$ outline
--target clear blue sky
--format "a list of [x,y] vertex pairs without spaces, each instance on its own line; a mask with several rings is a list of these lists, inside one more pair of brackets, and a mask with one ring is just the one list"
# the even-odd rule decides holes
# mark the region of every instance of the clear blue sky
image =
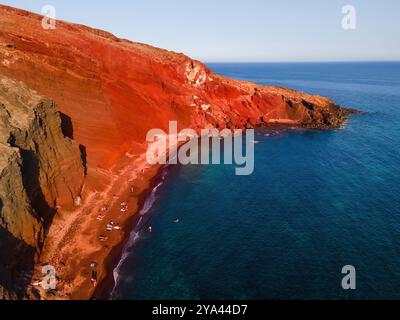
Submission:
[[[57,9],[57,18],[87,25],[109,31],[120,37],[149,44],[187,54],[194,58],[209,62],[214,61],[302,61],[367,60],[400,60],[400,0],[236,0],[75,0],[2,0],[0,3],[40,13],[43,5],[51,4]],[[342,6],[352,4],[357,9],[357,30],[346,31],[341,28]]]

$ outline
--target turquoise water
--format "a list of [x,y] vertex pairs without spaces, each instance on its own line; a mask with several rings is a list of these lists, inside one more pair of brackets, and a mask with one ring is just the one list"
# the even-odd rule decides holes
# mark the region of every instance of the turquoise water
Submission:
[[[400,298],[400,63],[336,63],[312,64],[209,64],[215,72],[235,78],[266,84],[285,86],[330,97],[340,104],[370,112],[366,115],[353,116],[344,129],[324,132],[318,131],[290,130],[274,132],[267,138],[263,130],[257,131],[254,174],[246,177],[234,176],[234,166],[191,166],[170,168],[165,181],[149,199],[142,224],[143,228],[133,231],[131,246],[126,249],[124,260],[116,271],[119,276],[113,297],[128,299],[317,299]],[[342,266],[355,265],[357,272],[357,291],[345,291],[341,289]],[[144,231],[151,224],[155,232],[151,234]],[[181,220],[180,224],[172,223],[177,217]]]

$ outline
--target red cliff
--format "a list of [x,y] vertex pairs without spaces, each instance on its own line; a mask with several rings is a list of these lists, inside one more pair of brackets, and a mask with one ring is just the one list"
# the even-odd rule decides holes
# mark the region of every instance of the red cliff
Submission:
[[[42,16],[0,5],[0,74],[25,83],[30,88],[56,102],[61,112],[63,123],[62,128],[65,136],[76,141],[81,147],[81,153],[86,175],[82,193],[83,203],[92,192],[102,192],[113,182],[116,174],[127,165],[132,157],[138,157],[146,151],[146,134],[150,129],[157,128],[167,130],[169,120],[177,120],[180,128],[202,129],[211,125],[218,128],[246,128],[273,123],[279,123],[317,128],[329,128],[338,127],[345,121],[348,111],[337,106],[331,100],[283,88],[262,86],[225,78],[215,74],[203,64],[180,54],[125,40],[120,39],[106,32],[58,20],[55,31],[42,29]],[[71,203],[76,202],[76,192],[69,192],[69,199],[55,200],[49,205],[59,204],[59,210],[71,211]],[[54,185],[47,190],[62,190],[63,181],[53,180]],[[52,251],[61,251],[61,245],[53,247]],[[78,172],[76,185],[81,186]],[[65,198],[54,191],[54,197]]]
[[[96,167],[109,168],[128,151],[143,151],[143,144],[147,131],[152,128],[167,129],[168,120],[177,120],[182,127],[203,127],[209,123],[222,127],[240,127],[276,121],[321,126],[337,126],[343,121],[342,117],[336,117],[338,110],[331,101],[322,97],[309,95],[282,88],[260,86],[228,79],[213,74],[206,66],[183,55],[117,38],[106,32],[59,21],[55,30],[42,29],[40,16],[23,11],[0,6],[0,73],[24,82],[34,89],[57,102],[62,112],[71,117],[74,138],[88,149],[88,164],[90,168]],[[200,106],[209,106],[209,110],[203,110]]]

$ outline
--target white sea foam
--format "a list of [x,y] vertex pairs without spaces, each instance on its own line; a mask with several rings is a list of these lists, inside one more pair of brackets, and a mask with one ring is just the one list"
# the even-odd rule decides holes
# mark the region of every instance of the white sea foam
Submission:
[[138,239],[140,239],[140,232],[143,223],[144,217],[150,210],[153,206],[157,198],[156,194],[158,190],[163,184],[165,180],[167,174],[167,170],[164,170],[161,177],[161,181],[155,186],[150,194],[145,201],[143,208],[139,211],[140,218],[130,234],[129,239],[126,245],[123,250],[121,258],[117,265],[113,270],[114,286],[110,295],[110,300],[116,299],[116,290],[118,286],[120,275],[121,268],[126,260],[129,256],[131,251]]

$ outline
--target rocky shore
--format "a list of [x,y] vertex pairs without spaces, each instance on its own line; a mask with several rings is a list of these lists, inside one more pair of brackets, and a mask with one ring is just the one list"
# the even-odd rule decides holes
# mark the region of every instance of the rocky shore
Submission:
[[[146,164],[145,153],[147,148],[146,135],[150,129],[158,128],[167,131],[170,119],[178,121],[179,129],[190,128],[197,130],[212,127],[220,129],[249,128],[274,124],[294,125],[317,129],[339,128],[355,110],[342,108],[329,99],[280,87],[264,86],[226,78],[213,73],[206,65],[181,54],[118,38],[106,32],[58,20],[56,30],[46,30],[42,28],[40,15],[0,5],[0,275],[0,298],[89,299],[95,294],[97,284],[110,275],[110,267],[120,251],[121,246],[126,240],[135,217],[160,168]],[[40,267],[45,263],[56,267],[58,280],[56,291],[45,292],[31,285],[42,276]],[[90,282],[94,261],[96,266],[96,283]],[[106,230],[111,224],[120,227],[108,234]]]

